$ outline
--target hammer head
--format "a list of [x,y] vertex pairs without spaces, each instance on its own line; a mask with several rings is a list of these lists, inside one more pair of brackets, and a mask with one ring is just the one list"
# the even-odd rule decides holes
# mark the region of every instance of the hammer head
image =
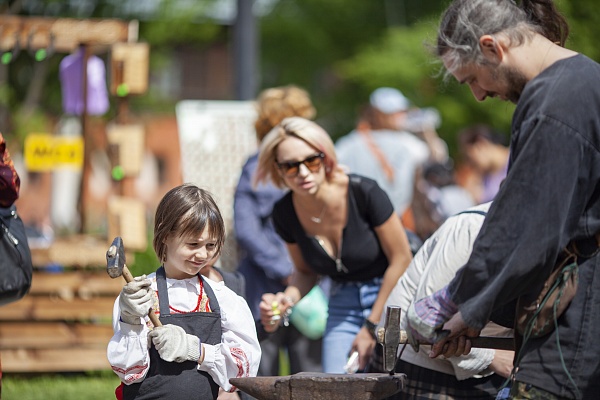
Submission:
[[382,340],[384,360],[384,369],[388,372],[392,374],[394,373],[395,367],[397,360],[397,351],[400,341],[400,326],[401,308],[397,306],[388,306],[385,319],[385,329]]
[[125,259],[125,253],[122,238],[116,236],[106,253],[107,267],[107,272],[110,277],[113,278],[121,277],[123,273],[123,268],[126,262]]

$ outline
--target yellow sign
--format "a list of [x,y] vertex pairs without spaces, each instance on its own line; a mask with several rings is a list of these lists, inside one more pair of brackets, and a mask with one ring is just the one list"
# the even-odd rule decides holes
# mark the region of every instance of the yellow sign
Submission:
[[78,137],[56,136],[48,134],[36,134],[28,134],[25,143],[25,160],[26,168],[30,171],[38,172],[51,171],[55,169],[62,168],[81,170],[83,165],[84,153],[84,143],[82,137]]

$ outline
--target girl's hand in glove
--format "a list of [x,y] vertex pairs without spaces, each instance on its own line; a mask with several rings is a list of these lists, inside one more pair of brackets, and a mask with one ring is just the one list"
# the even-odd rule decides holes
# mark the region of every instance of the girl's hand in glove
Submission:
[[200,364],[203,361],[200,359],[202,354],[201,341],[197,336],[187,334],[184,329],[176,325],[168,324],[161,327],[156,327],[148,333],[159,354],[162,359],[169,362],[176,362],[193,361]]
[[133,325],[141,325],[141,318],[145,317],[152,307],[154,302],[152,290],[150,289],[151,281],[144,276],[134,278],[132,282],[127,283],[123,288],[119,297],[119,305],[121,312],[121,320],[126,323]]

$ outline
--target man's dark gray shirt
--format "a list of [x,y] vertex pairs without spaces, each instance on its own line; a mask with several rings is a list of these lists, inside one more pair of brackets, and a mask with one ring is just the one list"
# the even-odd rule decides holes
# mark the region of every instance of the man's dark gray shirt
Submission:
[[[516,108],[513,118],[508,175],[495,199],[477,239],[470,259],[450,284],[451,297],[457,303],[465,321],[469,326],[480,328],[487,322],[492,311],[527,293],[537,293],[550,273],[558,255],[570,240],[588,238],[600,231],[600,103],[600,65],[581,54],[555,63],[526,85]],[[597,332],[600,327],[600,310],[596,310],[594,304],[600,304],[600,288],[595,270],[598,261],[596,256],[580,265],[578,294],[561,321],[561,352],[568,360],[569,369],[582,386],[600,384],[591,382],[599,368],[597,340],[587,340],[588,330]],[[557,352],[544,350],[555,345],[556,340],[551,334],[552,340],[539,340],[535,361],[544,364],[543,377],[531,377],[531,381],[571,397],[573,393],[564,388],[565,380]],[[585,360],[585,351],[591,351],[597,361]],[[590,361],[585,367],[579,364]]]

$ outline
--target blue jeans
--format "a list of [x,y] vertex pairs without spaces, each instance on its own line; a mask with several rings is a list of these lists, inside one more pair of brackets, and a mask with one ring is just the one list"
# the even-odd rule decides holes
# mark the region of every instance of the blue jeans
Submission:
[[323,340],[323,371],[327,373],[344,373],[343,368],[347,361],[354,338],[361,328],[366,317],[370,315],[371,309],[377,297],[383,279],[379,277],[367,282],[350,282],[346,283],[332,282],[329,301],[328,318]]

